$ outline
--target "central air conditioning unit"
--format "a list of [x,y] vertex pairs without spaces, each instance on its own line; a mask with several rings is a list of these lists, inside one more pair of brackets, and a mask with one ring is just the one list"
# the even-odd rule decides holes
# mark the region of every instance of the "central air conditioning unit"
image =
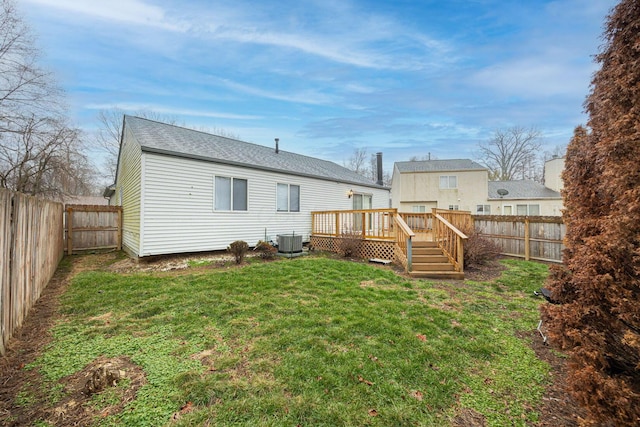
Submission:
[[278,235],[278,252],[283,253],[298,253],[302,252],[302,234],[285,234],[283,235]]

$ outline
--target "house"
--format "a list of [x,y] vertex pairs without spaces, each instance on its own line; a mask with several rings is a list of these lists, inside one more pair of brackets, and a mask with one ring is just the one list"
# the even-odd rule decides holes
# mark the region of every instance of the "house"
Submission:
[[481,212],[479,209],[474,213],[479,214],[534,216],[561,216],[563,207],[562,198],[559,192],[546,187],[543,185],[531,180],[516,180],[512,181],[488,181],[488,202]]
[[275,139],[275,147],[264,146],[131,116],[124,116],[115,184],[104,191],[111,204],[123,206],[123,248],[133,256],[140,257],[155,255],[203,251],[222,250],[235,240],[244,240],[251,246],[264,239],[275,240],[277,235],[296,233],[308,241],[311,230],[311,211],[380,208],[389,208],[389,189],[337,164],[279,149],[279,140]]
[[544,183],[546,187],[561,193],[561,191],[564,187],[563,181],[561,176],[564,169],[565,163],[565,157],[555,157],[545,162],[544,169]]
[[392,207],[396,208],[401,212],[430,212],[432,208],[475,211],[476,206],[487,202],[487,192],[488,172],[487,168],[469,159],[451,159],[447,160],[435,160],[396,162],[393,170],[391,195],[392,199]]
[[395,162],[392,181],[392,206],[402,212],[429,212],[433,208],[470,211],[474,214],[560,216],[562,208],[562,199],[559,192],[530,180],[504,181],[489,181],[487,168],[478,163],[468,159],[438,160]]

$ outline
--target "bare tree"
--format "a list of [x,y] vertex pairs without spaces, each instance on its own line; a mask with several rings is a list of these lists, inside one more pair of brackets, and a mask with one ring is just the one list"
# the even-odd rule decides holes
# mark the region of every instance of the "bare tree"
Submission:
[[367,162],[369,158],[368,152],[366,148],[355,148],[350,158],[343,162],[343,166],[357,173],[365,176],[369,172]]
[[489,170],[489,179],[494,180],[535,179],[540,169],[538,155],[541,145],[539,140],[541,132],[533,128],[526,129],[519,126],[503,130],[497,130],[489,141],[479,144],[480,160]]
[[91,189],[91,170],[88,160],[81,150],[80,131],[58,120],[46,117],[31,116],[20,120],[22,127],[12,132],[2,134],[0,138],[0,187],[32,195],[41,195],[59,197],[71,194],[80,195],[88,194]]
[[0,132],[19,132],[23,126],[22,122],[24,114],[50,115],[54,112],[60,111],[62,93],[59,87],[53,82],[52,75],[38,66],[39,50],[35,47],[34,40],[29,28],[18,13],[13,0],[2,0],[0,7]]
[[18,13],[13,0],[0,0],[0,187],[7,188],[32,195],[61,196],[72,194],[86,194],[91,188],[91,168],[87,157],[83,154],[80,132],[67,124],[63,90],[53,81],[52,75],[38,66],[39,53],[30,30]]
[[[377,181],[377,158],[376,154],[369,154],[367,148],[356,148],[349,159],[343,162],[343,166],[373,181]],[[390,185],[391,181],[391,174],[387,172],[383,172],[383,178],[382,176],[383,185]]]

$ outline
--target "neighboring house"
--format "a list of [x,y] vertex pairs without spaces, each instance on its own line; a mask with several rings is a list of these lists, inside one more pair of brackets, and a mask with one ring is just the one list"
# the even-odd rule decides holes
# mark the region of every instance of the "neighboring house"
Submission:
[[488,198],[489,212],[485,206],[483,212],[477,211],[471,213],[482,214],[505,215],[540,216],[562,216],[563,201],[560,193],[531,180],[516,180],[514,181],[489,181],[488,184],[489,193]]
[[544,169],[544,185],[548,188],[560,192],[564,187],[563,181],[561,176],[564,169],[565,161],[565,157],[556,157],[552,159],[545,162]]
[[115,184],[104,191],[111,204],[123,206],[123,248],[133,256],[141,257],[154,255],[226,249],[232,241],[243,240],[252,246],[265,238],[275,240],[278,234],[300,234],[305,241],[309,239],[312,211],[370,208],[389,208],[389,189],[335,163],[280,150],[276,139],[275,148],[263,146],[131,116],[125,115]]
[[391,196],[392,200],[392,207],[396,208],[401,212],[430,212],[432,208],[475,211],[477,205],[487,203],[487,192],[488,172],[487,168],[471,160],[465,159],[451,159],[449,160],[436,160],[395,162],[393,171]]
[[392,206],[402,212],[429,212],[433,208],[470,211],[472,214],[561,216],[562,200],[560,193],[535,182],[526,180],[510,181],[489,181],[487,168],[469,159],[453,159],[451,160],[439,160],[396,162],[394,166],[392,185]]

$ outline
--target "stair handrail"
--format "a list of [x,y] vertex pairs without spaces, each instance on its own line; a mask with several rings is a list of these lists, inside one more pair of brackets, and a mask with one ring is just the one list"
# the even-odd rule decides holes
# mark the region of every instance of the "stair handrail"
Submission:
[[404,267],[406,272],[410,272],[412,268],[412,238],[415,237],[415,233],[411,229],[406,223],[402,217],[396,213],[394,216],[394,222],[397,226],[396,239],[396,244],[400,251],[401,256],[399,258]]
[[433,212],[433,231],[434,239],[453,265],[455,270],[460,272],[464,272],[464,243],[469,237],[459,230],[437,212]]

